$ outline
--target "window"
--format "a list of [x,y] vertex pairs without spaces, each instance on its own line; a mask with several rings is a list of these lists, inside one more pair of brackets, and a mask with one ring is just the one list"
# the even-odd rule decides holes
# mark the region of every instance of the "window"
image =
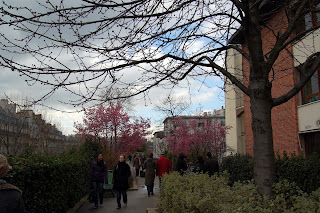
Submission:
[[320,0],[310,0],[309,3],[309,7],[310,9],[308,13],[307,13],[302,17],[297,25],[297,31],[298,33],[307,30],[311,29],[313,27],[320,25],[320,12],[316,10],[320,10]]
[[320,154],[320,132],[315,132],[313,133],[308,133],[304,134],[305,143],[306,155],[309,156],[316,153]]
[[320,69],[318,69],[307,83],[302,90],[302,104],[304,104],[320,100]]

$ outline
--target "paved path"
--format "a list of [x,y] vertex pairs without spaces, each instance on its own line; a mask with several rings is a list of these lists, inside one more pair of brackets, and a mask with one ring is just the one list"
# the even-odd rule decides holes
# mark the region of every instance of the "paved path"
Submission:
[[126,207],[125,208],[123,204],[121,209],[116,209],[117,205],[116,198],[104,198],[104,202],[102,206],[98,206],[100,207],[98,209],[94,209],[94,204],[92,204],[87,201],[77,212],[78,213],[85,213],[89,212],[100,213],[115,213],[113,212],[121,213],[125,212],[126,213],[146,213],[147,208],[156,208],[156,206],[158,201],[159,185],[159,181],[157,176],[155,179],[155,186],[154,191],[155,195],[150,197],[148,197],[147,192],[147,190],[144,184],[144,178],[137,177],[136,180],[138,188],[138,190],[134,190],[130,191],[127,192],[128,196],[128,206]]

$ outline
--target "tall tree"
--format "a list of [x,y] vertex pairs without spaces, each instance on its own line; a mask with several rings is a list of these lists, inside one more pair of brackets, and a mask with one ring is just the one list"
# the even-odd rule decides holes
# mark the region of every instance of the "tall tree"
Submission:
[[[255,179],[259,192],[271,196],[274,179],[274,157],[271,112],[272,108],[284,103],[297,94],[311,77],[320,64],[320,53],[313,50],[302,66],[293,74],[302,76],[292,85],[288,85],[288,89],[276,97],[272,96],[273,79],[268,78],[274,73],[279,55],[287,50],[297,39],[318,28],[319,25],[298,33],[294,32],[305,13],[318,13],[319,9],[308,6],[310,0],[285,0],[281,1],[267,0],[210,0],[206,1],[196,0],[180,0],[176,1],[162,0],[138,0],[114,2],[115,1],[89,0],[76,1],[50,0],[29,4],[24,1],[12,1],[3,0],[1,6],[0,65],[27,77],[30,85],[38,82],[52,87],[52,92],[43,95],[45,99],[60,88],[70,92],[78,98],[70,103],[80,105],[85,102],[99,99],[100,91],[115,87],[128,90],[130,94],[110,96],[109,99],[119,99],[140,94],[147,95],[150,88],[160,86],[177,85],[180,80],[189,79],[197,79],[201,81],[209,76],[223,75],[244,92],[250,98],[252,118],[252,127],[254,138]],[[233,49],[242,55],[249,65],[249,82],[244,84],[231,74],[222,63],[225,59],[226,51]],[[283,28],[275,30],[264,25],[264,21],[279,8],[283,8],[284,12],[282,18],[287,24]],[[246,42],[247,47],[245,50],[228,42],[237,29]],[[261,29],[269,30],[274,41],[270,48],[265,50],[262,43]],[[80,88],[74,87],[80,84]]]
[[150,121],[147,119],[143,119],[142,117],[132,120],[129,116],[124,110],[120,102],[115,104],[111,104],[107,107],[102,104],[92,108],[86,109],[84,116],[83,123],[75,123],[75,128],[77,129],[78,133],[86,137],[93,137],[106,145],[110,146],[112,148],[117,152],[125,154],[129,154],[139,149],[144,145],[145,141],[144,137],[149,134],[148,129],[150,126]]

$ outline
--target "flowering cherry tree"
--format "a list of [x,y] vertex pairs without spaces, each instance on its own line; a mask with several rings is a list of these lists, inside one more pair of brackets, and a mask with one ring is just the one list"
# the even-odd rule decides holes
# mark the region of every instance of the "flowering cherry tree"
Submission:
[[176,155],[182,152],[194,158],[198,155],[203,155],[209,151],[216,155],[220,157],[225,148],[225,136],[230,128],[223,126],[220,122],[216,121],[212,122],[212,119],[207,118],[201,120],[200,124],[197,119],[193,119],[188,121],[181,117],[177,117],[173,119],[174,127],[173,133],[171,137],[167,137],[166,140],[168,143],[168,147],[171,153]]
[[96,107],[84,109],[84,114],[83,123],[75,123],[74,125],[78,133],[85,137],[91,137],[109,147],[113,149],[117,152],[124,154],[128,154],[134,152],[142,147],[145,143],[144,137],[149,134],[148,128],[150,127],[150,119],[143,119],[142,117],[132,120],[129,116],[124,110],[120,102],[108,106],[102,105],[102,104]]

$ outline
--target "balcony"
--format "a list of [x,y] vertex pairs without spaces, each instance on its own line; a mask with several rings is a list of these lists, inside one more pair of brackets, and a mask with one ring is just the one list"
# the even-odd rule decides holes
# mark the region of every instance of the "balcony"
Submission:
[[311,132],[320,130],[320,101],[315,101],[310,103],[299,106],[298,107],[298,117],[299,133]]

